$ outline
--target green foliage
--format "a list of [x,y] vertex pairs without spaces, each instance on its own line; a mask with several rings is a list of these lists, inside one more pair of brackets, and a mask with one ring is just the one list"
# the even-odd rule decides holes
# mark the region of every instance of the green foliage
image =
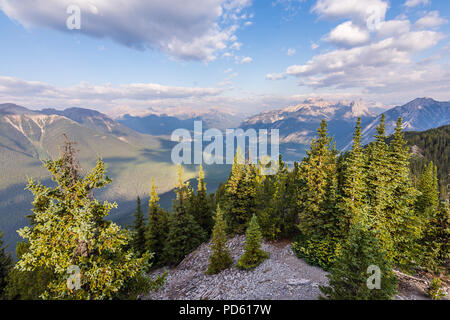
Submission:
[[269,258],[269,254],[261,249],[262,235],[258,224],[256,215],[253,215],[248,228],[246,232],[246,239],[244,253],[240,258],[237,264],[237,268],[248,270],[253,269],[260,265],[263,261]]
[[12,267],[12,259],[10,254],[6,252],[6,248],[3,245],[2,236],[3,238],[3,234],[4,233],[0,232],[0,299],[2,298],[4,291],[5,288],[7,284],[8,275]]
[[[320,289],[324,295],[323,299],[340,300],[383,300],[392,299],[396,293],[396,278],[384,253],[381,248],[377,239],[373,233],[357,224],[351,228],[348,238],[343,245],[341,253],[334,264],[329,275],[329,287],[320,286]],[[379,289],[375,288],[369,289],[368,282],[373,283],[369,278],[371,275],[368,271],[369,266],[377,266],[381,272],[381,280]]]
[[318,131],[318,137],[312,141],[310,150],[307,151],[307,155],[302,161],[299,172],[300,176],[299,204],[300,208],[299,217],[299,228],[302,234],[309,237],[325,238],[334,237],[339,234],[339,222],[338,211],[335,209],[334,198],[336,194],[337,181],[336,162],[336,154],[335,150],[331,148],[331,139],[327,133],[327,124],[323,120]]
[[296,186],[293,180],[294,176],[288,171],[288,167],[283,161],[280,154],[278,165],[278,172],[274,175],[263,176],[261,185],[258,196],[258,203],[262,206],[259,210],[258,215],[258,221],[264,238],[271,240],[278,240],[292,236],[297,231],[296,220],[298,214],[292,204],[296,202]]
[[227,239],[226,232],[226,226],[220,206],[217,208],[215,224],[213,229],[211,250],[213,254],[210,256],[208,269],[206,273],[211,275],[212,274],[216,274],[230,267],[232,263],[232,259],[228,250],[226,246]]
[[135,218],[134,229],[133,240],[132,245],[133,243],[133,248],[138,255],[141,256],[147,251],[146,248],[146,240],[145,236],[146,230],[146,226],[144,218],[141,207],[141,202],[140,197],[137,197],[137,208],[135,214],[134,213]]
[[[132,251],[125,249],[130,241],[130,233],[104,218],[115,205],[106,201],[102,203],[93,197],[94,189],[102,188],[112,181],[105,175],[106,168],[102,160],[98,159],[96,167],[84,177],[79,174],[72,145],[67,143],[61,158],[45,162],[44,166],[52,174],[55,187],[51,188],[33,180],[29,180],[28,189],[34,194],[33,209],[35,225],[18,230],[19,235],[28,241],[29,246],[16,265],[17,271],[30,272],[45,268],[52,272],[53,276],[42,297],[48,299],[110,299],[123,296],[124,292],[129,296],[139,293],[128,292],[130,285],[136,282],[147,281],[149,288],[152,284],[143,272],[149,268],[150,255],[146,253],[141,258],[137,258]],[[71,266],[79,267],[81,281],[79,289],[70,290],[67,281],[69,277],[68,271]]]
[[413,155],[410,165],[413,175],[416,179],[421,176],[423,167],[432,161],[437,167],[437,176],[439,183],[439,187],[441,200],[449,200],[449,194],[446,186],[450,183],[448,173],[448,169],[450,166],[450,124],[442,127],[421,132],[406,132],[405,137],[409,146],[413,147]]
[[[51,281],[56,278],[52,271],[47,268],[43,267],[30,271],[21,271],[16,268],[12,269],[8,277],[8,283],[5,289],[4,298],[8,300],[36,300],[41,299],[41,297],[47,289]],[[20,260],[24,253],[28,251],[29,244],[22,242],[18,242],[16,249],[16,255]]]
[[152,186],[150,194],[149,206],[148,213],[148,223],[147,230],[145,235],[146,239],[146,249],[154,254],[154,266],[159,266],[163,264],[163,257],[162,257],[169,228],[169,216],[167,212],[159,206],[159,198],[154,180],[152,178]]
[[189,198],[192,191],[187,183],[184,183],[183,178],[183,171],[181,165],[178,168],[178,185],[176,190],[177,198],[174,202],[174,210],[173,217],[169,223],[169,231],[165,248],[164,247],[163,258],[165,262],[172,265],[176,265],[183,260],[185,256],[197,248],[203,241],[206,237],[205,233],[191,214],[188,213],[186,201]]
[[353,140],[353,146],[348,156],[340,160],[343,162],[342,169],[342,180],[340,183],[340,192],[338,200],[338,208],[343,211],[340,220],[341,231],[343,235],[347,235],[352,224],[359,222],[366,215],[367,209],[366,187],[365,180],[366,176],[365,169],[365,156],[364,151],[361,147],[361,119],[358,118]]
[[246,164],[245,165],[241,150],[238,149],[235,157],[230,176],[225,187],[224,204],[225,216],[230,233],[237,233],[242,234],[247,227],[253,214],[256,214],[257,210],[257,198],[258,176],[257,169],[254,165]]
[[433,278],[427,290],[427,294],[430,295],[428,296],[434,300],[439,300],[446,296],[445,291],[444,293],[442,281],[438,278]]
[[297,257],[303,259],[310,264],[318,266],[325,270],[329,270],[336,260],[339,255],[340,255],[341,247],[340,243],[335,239],[331,239],[327,238],[323,239],[313,238],[315,239],[309,239],[303,235],[297,235],[293,240],[292,244],[292,248]]
[[189,200],[189,211],[194,217],[197,222],[200,226],[205,232],[208,238],[211,234],[214,223],[213,217],[213,213],[211,199],[208,197],[205,180],[204,173],[202,166],[200,164],[199,172],[197,194],[192,193],[191,197]]

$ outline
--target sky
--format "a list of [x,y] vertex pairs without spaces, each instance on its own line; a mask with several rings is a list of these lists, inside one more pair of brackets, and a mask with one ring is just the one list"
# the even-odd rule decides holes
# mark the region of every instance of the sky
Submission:
[[330,100],[362,100],[372,105],[389,107],[403,104],[418,97],[431,97],[437,100],[450,100],[450,1],[442,0],[162,0],[0,0],[0,103],[12,102],[34,109],[48,107],[58,108],[81,107],[96,109],[113,116],[144,113],[150,108],[158,110],[218,110],[250,114],[294,105],[312,97]]

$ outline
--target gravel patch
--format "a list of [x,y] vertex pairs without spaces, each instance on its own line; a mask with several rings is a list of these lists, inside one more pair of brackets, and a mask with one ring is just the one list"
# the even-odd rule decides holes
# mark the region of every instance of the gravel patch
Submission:
[[[219,274],[210,276],[205,275],[208,265],[210,253],[210,243],[204,243],[196,250],[185,258],[176,268],[168,270],[167,282],[161,289],[146,296],[145,299],[162,300],[199,300],[203,299],[214,300],[316,300],[320,294],[319,285],[327,285],[326,272],[317,267],[311,266],[293,254],[290,243],[275,243],[263,242],[262,249],[270,254],[270,258],[265,261],[253,271],[243,271],[234,267],[244,251],[245,236],[236,236],[228,241],[227,245],[234,262],[232,268],[225,270]],[[152,277],[165,271],[159,268],[151,273]]]

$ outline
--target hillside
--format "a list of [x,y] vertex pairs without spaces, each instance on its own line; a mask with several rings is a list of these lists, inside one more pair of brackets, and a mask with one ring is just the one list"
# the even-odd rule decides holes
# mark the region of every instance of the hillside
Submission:
[[405,132],[405,138],[411,147],[413,152],[413,156],[411,165],[413,174],[417,177],[422,173],[423,167],[431,161],[438,167],[438,177],[440,185],[441,197],[444,199],[449,199],[449,191],[447,187],[450,182],[449,178],[450,162],[449,160],[450,156],[450,124],[442,127],[421,132]]
[[363,126],[369,124],[376,116],[361,102],[332,102],[315,99],[309,99],[300,104],[282,109],[266,112],[250,118],[243,122],[241,127],[245,129],[279,129],[280,137],[280,149],[286,160],[295,161],[301,160],[315,135],[321,121],[325,119],[328,125],[329,134],[335,138],[337,149],[343,148],[351,139],[354,126],[358,117],[362,117],[362,122]]
[[[170,159],[170,151],[173,143],[162,138],[154,137],[137,133],[96,112],[75,112],[71,110],[64,112],[47,111],[41,112],[31,111],[18,105],[0,105],[0,230],[5,232],[5,241],[13,251],[18,237],[15,230],[29,223],[25,217],[30,214],[32,195],[24,190],[28,176],[50,183],[48,173],[41,166],[41,161],[58,155],[58,147],[63,141],[63,134],[66,133],[71,140],[76,141],[82,168],[86,170],[93,166],[97,156],[102,156],[108,167],[108,173],[115,182],[98,196],[102,199],[107,199],[118,202],[119,208],[112,211],[112,218],[122,223],[130,223],[132,219],[131,213],[135,207],[135,200],[138,194],[146,199],[153,176],[157,182],[160,194],[168,193],[162,197],[165,205],[170,206],[172,195],[170,191],[174,185],[176,170]],[[188,179],[193,178],[195,172],[187,170],[186,175]]]
[[[402,117],[405,131],[422,131],[446,125],[450,123],[450,102],[442,102],[436,101],[430,98],[418,98],[402,106],[398,106],[389,110],[384,112],[386,124],[386,135],[393,134],[396,122],[399,117]],[[373,137],[376,133],[376,128],[381,118],[380,114],[375,120],[364,128],[362,133],[363,135],[362,143],[367,144],[373,140]]]

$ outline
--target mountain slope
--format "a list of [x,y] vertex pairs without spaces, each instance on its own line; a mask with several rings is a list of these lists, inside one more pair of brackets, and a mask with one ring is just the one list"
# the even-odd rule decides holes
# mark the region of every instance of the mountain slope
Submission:
[[[390,135],[393,134],[398,118],[402,117],[404,125],[404,129],[407,131],[422,131],[442,126],[450,123],[450,102],[439,102],[429,98],[418,98],[402,106],[398,106],[385,112],[384,113],[386,120],[386,135]],[[379,123],[381,118],[380,114],[373,122],[366,126],[362,132],[362,143],[367,144],[373,140],[373,137],[376,133],[376,127]]]
[[327,120],[329,134],[335,138],[337,148],[339,149],[345,146],[351,138],[357,118],[361,116],[363,125],[370,123],[376,116],[369,110],[366,105],[360,102],[330,102],[321,100],[309,99],[298,105],[278,110],[266,112],[250,118],[243,122],[241,127],[245,129],[279,129],[280,133],[280,149],[286,160],[300,160],[305,155],[305,151],[309,146],[312,140],[316,135],[317,129],[323,119]]
[[[59,155],[58,145],[64,142],[63,136],[64,132],[72,140],[77,142],[78,155],[84,172],[94,166],[97,156],[101,156],[108,167],[108,175],[113,179],[113,183],[96,197],[118,202],[120,208],[113,211],[111,217],[116,221],[129,223],[133,217],[128,213],[135,209],[135,200],[138,194],[145,198],[150,188],[152,176],[157,181],[160,193],[168,192],[172,189],[176,180],[176,170],[170,158],[173,143],[163,139],[137,133],[116,123],[111,123],[106,119],[105,126],[100,122],[101,114],[93,121],[76,114],[72,115],[78,122],[56,112],[41,113],[12,105],[0,107],[0,230],[5,231],[5,241],[13,251],[18,237],[15,231],[29,222],[24,217],[30,214],[32,195],[24,190],[28,176],[50,183],[48,172],[42,168],[42,161]],[[194,172],[187,168],[186,179],[194,178]]]

